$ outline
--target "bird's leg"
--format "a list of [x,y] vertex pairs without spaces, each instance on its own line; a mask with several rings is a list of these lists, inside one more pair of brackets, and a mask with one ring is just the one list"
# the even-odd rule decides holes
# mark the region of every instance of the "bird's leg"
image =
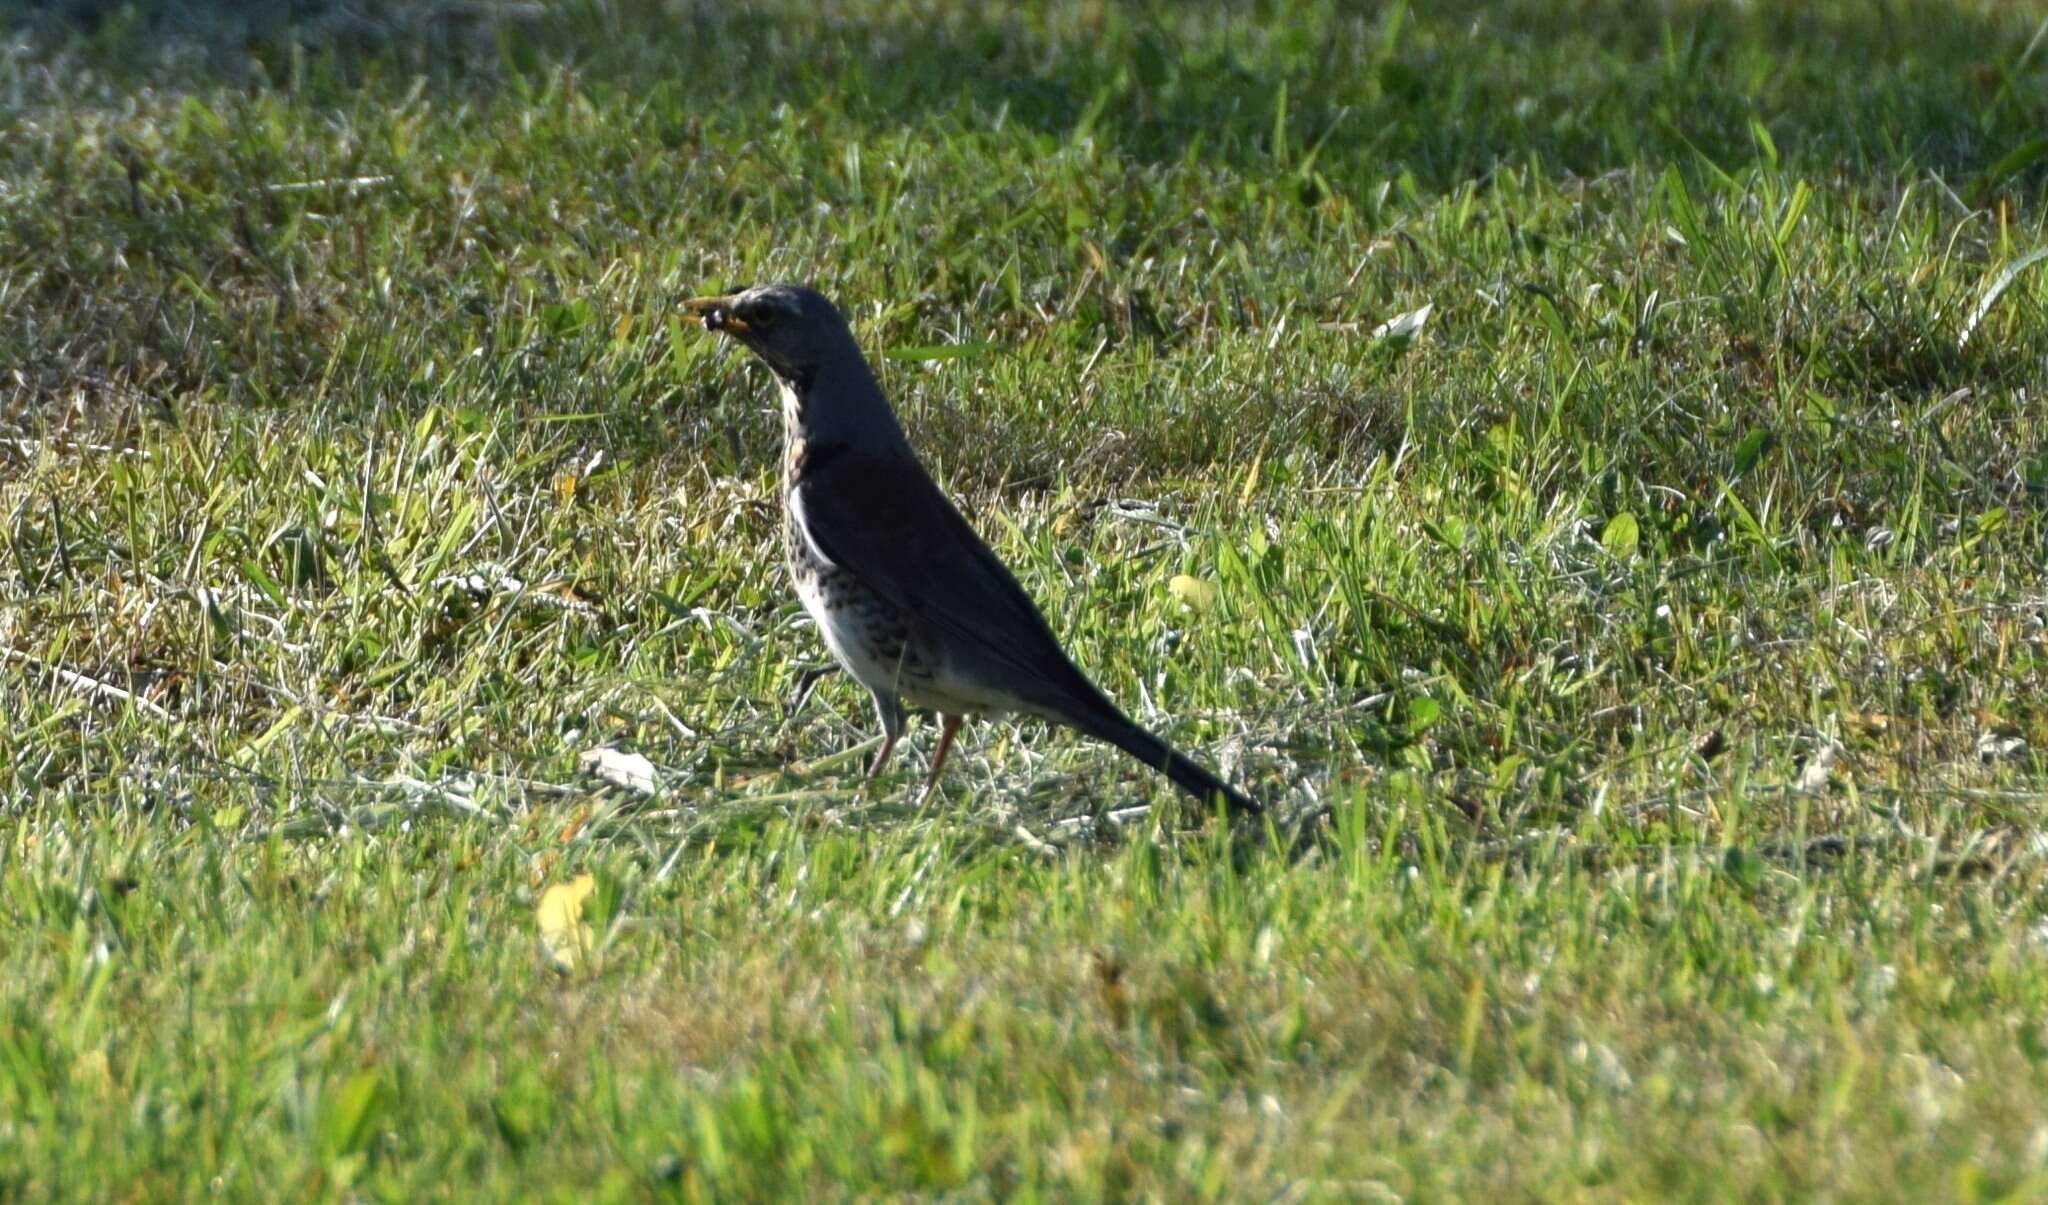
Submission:
[[964,716],[942,714],[940,738],[934,752],[926,781],[920,795],[920,804],[928,800],[939,783],[943,766],[953,741],[964,723]]
[[905,714],[900,702],[893,697],[877,692],[871,692],[879,721],[883,730],[883,743],[868,771],[864,785],[873,784],[885,767],[904,728]]
[[890,758],[897,741],[897,733],[885,732],[883,743],[868,769],[865,781],[871,783],[879,776]]

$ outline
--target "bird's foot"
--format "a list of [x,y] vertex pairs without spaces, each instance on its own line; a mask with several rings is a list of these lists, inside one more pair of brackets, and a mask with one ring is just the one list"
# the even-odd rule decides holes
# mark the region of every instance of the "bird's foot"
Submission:
[[937,796],[944,764],[953,742],[964,722],[964,717],[942,714],[940,738],[934,753],[928,774],[917,801],[917,814],[922,817]]

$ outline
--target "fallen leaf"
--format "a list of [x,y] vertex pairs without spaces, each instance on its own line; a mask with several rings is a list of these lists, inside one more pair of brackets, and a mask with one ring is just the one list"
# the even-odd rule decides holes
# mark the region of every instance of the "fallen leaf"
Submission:
[[607,747],[585,750],[579,757],[579,768],[611,785],[643,794],[654,794],[659,785],[658,773],[652,762],[643,755]]
[[98,1097],[107,1097],[113,1094],[114,1086],[109,1059],[104,1049],[95,1048],[83,1051],[74,1059],[71,1071],[71,1086],[75,1089],[82,1089]]
[[595,877],[585,872],[567,883],[553,885],[543,892],[536,910],[536,915],[543,957],[558,971],[567,972],[575,971],[585,964],[591,948],[592,938],[590,927],[581,921],[581,909],[584,902],[595,890]]
[[1797,790],[1809,793],[1823,791],[1828,785],[1831,771],[1840,748],[1831,741],[1822,745],[1809,756],[1797,780]]
[[1620,559],[1627,559],[1634,556],[1639,546],[1640,532],[1639,522],[1631,512],[1622,511],[1610,518],[1603,530],[1600,538],[1603,548],[1612,555]]
[[1975,744],[1979,760],[1986,762],[2002,761],[2016,758],[2025,753],[2029,745],[2023,737],[1995,731],[1982,732]]
[[1370,336],[1376,339],[1409,339],[1420,333],[1433,312],[1433,303],[1426,303],[1418,309],[1396,315],[1373,329]]
[[1268,442],[1263,439],[1244,477],[1240,497],[1240,506],[1248,505],[1259,480],[1259,476]]
[[1177,574],[1168,582],[1169,593],[1184,606],[1195,612],[1207,612],[1215,605],[1219,592],[1216,584],[1185,574]]
[[556,839],[558,844],[567,845],[578,835],[595,813],[587,805],[578,809],[560,835]]

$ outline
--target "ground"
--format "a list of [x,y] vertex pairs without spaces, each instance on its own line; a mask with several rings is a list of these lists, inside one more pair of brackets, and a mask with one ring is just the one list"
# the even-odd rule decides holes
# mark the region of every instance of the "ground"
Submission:
[[[0,26],[0,1195],[25,1199],[946,1196],[1201,1199],[2022,1199],[2048,1193],[2048,586],[2048,321],[2048,10],[2016,2],[1258,4],[674,3],[243,5],[31,4]],[[1087,668],[1136,716],[1272,804],[1266,826],[1201,816],[1116,752],[1028,722],[971,728],[932,808],[913,806],[934,728],[919,726],[877,790],[860,791],[875,722],[802,618],[779,567],[776,399],[762,371],[682,320],[681,298],[778,277],[814,282],[846,308],[919,448]]]

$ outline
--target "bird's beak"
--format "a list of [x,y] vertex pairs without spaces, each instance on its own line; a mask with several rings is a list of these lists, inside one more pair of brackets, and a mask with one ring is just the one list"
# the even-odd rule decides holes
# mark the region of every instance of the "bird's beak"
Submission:
[[706,330],[723,332],[732,335],[740,335],[748,332],[749,326],[731,312],[732,296],[712,296],[691,299],[684,301],[681,308],[697,318]]

